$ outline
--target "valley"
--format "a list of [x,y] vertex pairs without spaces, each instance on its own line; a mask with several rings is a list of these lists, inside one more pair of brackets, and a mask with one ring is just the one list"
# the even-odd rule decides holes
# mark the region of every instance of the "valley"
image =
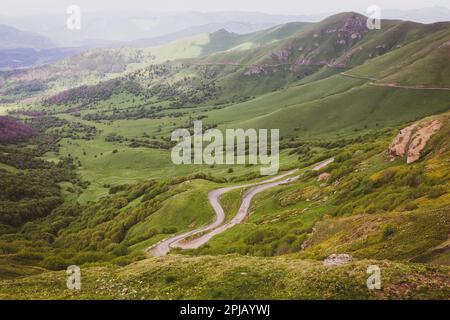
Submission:
[[[448,299],[450,292],[450,76],[450,22],[426,24],[397,20],[383,20],[382,30],[369,30],[362,15],[348,11],[314,23],[292,22],[243,35],[221,30],[149,48],[92,49],[52,63],[30,68],[0,71],[0,299]],[[262,164],[173,164],[170,154],[175,145],[171,133],[180,128],[191,133],[197,120],[203,123],[202,133],[214,128],[225,134],[227,129],[280,129],[280,172],[272,177],[261,175]],[[66,290],[66,267],[80,265],[83,276],[83,291]],[[383,289],[371,291],[366,288],[368,266],[379,265],[383,275]],[[353,260],[338,266],[324,266],[323,261],[334,254],[348,254]]]

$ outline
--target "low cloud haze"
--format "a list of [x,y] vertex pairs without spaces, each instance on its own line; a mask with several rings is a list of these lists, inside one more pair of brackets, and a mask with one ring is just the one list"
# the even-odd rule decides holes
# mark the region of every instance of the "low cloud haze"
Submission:
[[315,1],[299,0],[280,0],[276,1],[258,0],[230,0],[224,1],[194,0],[187,1],[183,0],[150,1],[142,0],[130,0],[126,1],[118,0],[9,0],[4,0],[0,2],[0,11],[2,15],[13,15],[17,16],[44,13],[48,13],[55,14],[64,12],[66,7],[70,5],[77,5],[86,11],[100,11],[109,10],[132,11],[148,11],[153,12],[172,11],[254,11],[275,14],[293,14],[297,15],[304,14],[313,14],[348,11],[364,11],[369,5],[377,5],[386,10],[396,9],[401,10],[408,10],[436,6],[450,7],[450,0],[348,0],[344,1],[326,0]]
[[[343,1],[327,0],[311,1],[297,0],[259,1],[253,0],[245,1],[231,0],[220,2],[216,1],[196,0],[189,1],[179,0],[155,1],[133,0],[94,0],[2,0],[0,4],[0,23],[24,31],[36,32],[59,47],[88,47],[155,46],[179,39],[205,33],[211,33],[221,29],[240,34],[250,33],[293,21],[316,22],[330,15],[340,12],[353,11],[365,14],[368,7],[375,4],[382,9],[382,18],[407,20],[425,23],[450,20],[450,0],[388,0],[349,0]],[[68,16],[66,10],[71,5],[78,5],[81,10],[81,29],[74,31],[67,28],[66,23]]]

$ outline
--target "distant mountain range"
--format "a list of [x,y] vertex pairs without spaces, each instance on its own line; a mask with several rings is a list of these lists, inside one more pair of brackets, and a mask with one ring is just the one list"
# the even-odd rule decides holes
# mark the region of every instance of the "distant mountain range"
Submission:
[[[319,23],[288,23],[264,30],[243,35],[222,29],[212,33],[185,38],[161,46],[146,49],[130,48],[89,50],[86,54],[72,57],[64,62],[25,72],[28,75],[15,78],[5,74],[4,83],[13,88],[23,87],[23,80],[47,83],[57,81],[61,89],[81,85],[87,79],[99,81],[131,72],[153,64],[164,64],[168,61],[183,60],[183,71],[176,70],[171,76],[178,80],[184,74],[198,73],[197,66],[205,65],[211,68],[225,68],[220,72],[208,75],[220,83],[220,88],[230,94],[239,94],[243,97],[249,97],[279,89],[307,77],[312,77],[316,80],[351,69],[357,76],[366,80],[374,77],[383,80],[382,85],[400,83],[406,86],[431,86],[450,87],[444,75],[449,72],[447,64],[450,22],[427,24],[395,20],[382,20],[382,30],[368,30],[366,24],[367,18],[357,13],[342,13],[328,18]],[[6,91],[9,97],[24,93],[15,89]],[[148,77],[144,77],[139,86],[146,88]],[[435,70],[430,71],[430,65],[437,66]],[[199,73],[199,78],[205,76]],[[33,94],[39,94],[37,89]],[[381,59],[376,57],[386,56]]]
[[6,25],[0,24],[0,50],[14,49],[19,48],[47,49],[50,48],[55,47],[55,44],[49,39],[43,36],[36,33],[18,30],[18,29]]
[[426,8],[411,10],[386,10],[382,12],[382,19],[396,19],[412,21],[424,23],[430,23],[439,22],[450,21],[450,9],[445,7],[430,7]]
[[77,46],[86,41],[92,44],[94,40],[121,42],[127,42],[139,39],[155,38],[176,33],[193,32],[197,29],[196,33],[212,32],[222,28],[231,27],[233,32],[244,33],[265,29],[277,25],[295,21],[315,21],[319,17],[274,15],[259,13],[237,12],[226,12],[204,13],[196,12],[159,14],[136,12],[118,12],[112,11],[99,13],[83,13],[81,30],[72,31],[66,28],[66,16],[64,12],[60,15],[38,15],[27,17],[0,17],[0,23],[4,23],[23,30],[31,30],[43,34],[52,39],[61,46]]
[[184,38],[198,35],[206,33],[213,33],[219,30],[223,29],[235,34],[246,34],[270,28],[274,26],[270,23],[253,24],[242,22],[227,22],[223,23],[214,23],[198,26],[193,26],[183,30],[158,37],[137,39],[128,43],[127,46],[145,48],[161,45]]
[[[283,24],[291,22],[317,22],[328,15],[298,16],[276,15],[248,12],[225,12],[203,13],[197,12],[157,14],[137,12],[105,12],[101,13],[87,13],[83,14],[82,30],[76,31],[68,30],[65,26],[66,15],[38,15],[27,17],[8,17],[0,16],[0,25],[0,69],[10,69],[28,67],[51,62],[76,54],[82,51],[94,48],[119,48],[123,47],[140,48],[148,48],[160,46],[186,38],[223,30],[236,34],[247,34],[268,29]],[[386,10],[382,12],[383,19],[395,19],[429,23],[439,21],[450,21],[450,9],[443,7],[434,7],[417,10]]]
[[84,50],[83,48],[57,48],[55,43],[51,40],[39,34],[21,30],[5,25],[0,25],[0,69],[14,69],[35,66],[53,62],[69,56],[77,54]]
[[[66,16],[64,12],[59,15],[37,15],[25,17],[12,17],[0,16],[0,22],[22,30],[36,32],[44,35],[60,46],[80,46],[85,45],[101,47],[106,44],[110,47],[117,47],[129,42],[139,46],[145,45],[162,44],[188,36],[225,29],[231,32],[242,34],[265,29],[290,22],[317,22],[333,13],[327,13],[315,15],[276,15],[253,12],[199,12],[167,13],[129,12],[106,11],[99,13],[83,13],[81,30],[73,31],[66,28]],[[386,10],[382,12],[382,19],[398,19],[426,23],[441,21],[450,21],[450,9],[443,7],[433,7],[416,10]]]
[[18,48],[12,49],[0,50],[0,70],[18,69],[23,68],[37,66],[58,61],[64,58],[76,55],[85,50],[81,48],[54,48],[38,50],[31,48]]

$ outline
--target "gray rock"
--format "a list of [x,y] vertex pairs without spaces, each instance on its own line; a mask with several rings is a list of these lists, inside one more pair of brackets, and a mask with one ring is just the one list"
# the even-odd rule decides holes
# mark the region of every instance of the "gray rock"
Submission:
[[347,254],[333,254],[324,260],[323,265],[326,266],[336,266],[343,265],[349,263],[353,261],[353,257]]

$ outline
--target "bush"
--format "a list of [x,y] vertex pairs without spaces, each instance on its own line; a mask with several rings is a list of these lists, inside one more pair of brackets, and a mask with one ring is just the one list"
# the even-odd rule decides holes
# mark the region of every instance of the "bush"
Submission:
[[113,260],[112,261],[113,264],[120,266],[123,266],[121,267],[128,265],[134,261],[129,257],[127,256],[121,256],[123,257],[119,257]]
[[53,256],[49,256],[43,260],[41,264],[43,268],[55,271],[64,270],[70,265],[70,263],[62,258],[61,257]]
[[82,265],[88,263],[99,262],[105,260],[106,260],[105,254],[104,254],[100,252],[81,252],[76,256],[74,260],[75,264],[80,265]]
[[119,245],[118,245],[112,250],[112,254],[114,254],[116,256],[124,256],[128,254],[128,249],[125,245],[121,244]]
[[251,233],[245,240],[244,242],[249,245],[253,245],[261,243],[264,241],[264,235],[263,231],[258,231]]
[[391,169],[388,169],[383,172],[382,173],[380,177],[375,181],[375,185],[376,187],[380,187],[391,182],[392,182],[393,178],[395,177],[396,173],[395,171]]
[[168,284],[170,284],[176,282],[177,278],[175,275],[167,275],[165,278],[165,282]]
[[338,163],[342,163],[352,158],[352,154],[349,152],[346,152],[342,153],[337,156],[336,155],[335,162]]
[[446,189],[445,188],[441,186],[436,186],[438,187],[432,187],[429,191],[428,195],[430,199],[436,199],[447,193]]
[[423,179],[421,171],[417,170],[415,170],[407,175],[404,180],[404,184],[410,187],[416,188],[423,183]]
[[20,249],[12,244],[4,243],[0,243],[0,254],[13,254],[18,252],[19,250]]
[[166,228],[162,228],[161,233],[164,234],[174,234],[178,232],[178,229],[175,227],[164,227]]
[[43,256],[40,254],[33,252],[25,251],[23,250],[17,254],[16,257],[18,259],[22,261],[28,261],[26,262],[35,261],[39,261],[43,260]]
[[405,210],[408,211],[413,211],[417,209],[418,209],[418,208],[417,204],[413,203],[409,203],[405,206]]
[[395,226],[388,224],[390,225],[385,225],[383,228],[382,235],[384,240],[385,240],[391,237],[397,232],[397,228]]

